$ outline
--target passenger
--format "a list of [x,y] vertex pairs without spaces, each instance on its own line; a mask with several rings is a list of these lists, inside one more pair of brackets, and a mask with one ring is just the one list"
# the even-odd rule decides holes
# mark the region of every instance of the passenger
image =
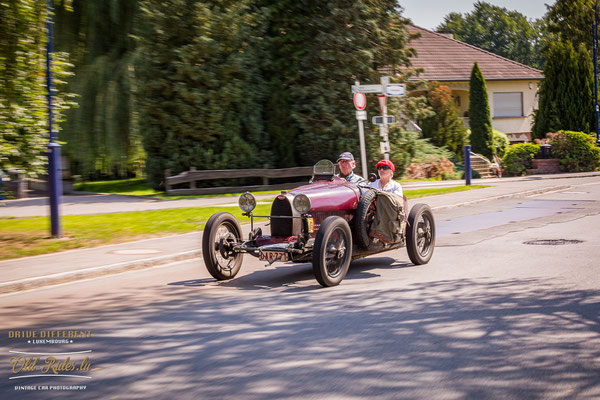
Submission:
[[380,179],[370,183],[369,187],[375,188],[383,191],[399,195],[401,197],[403,197],[403,193],[402,186],[397,182],[392,179],[393,175],[395,171],[395,167],[392,161],[388,160],[380,160],[376,165]]
[[337,162],[340,170],[339,176],[344,179],[348,182],[359,183],[364,183],[367,181],[362,177],[352,172],[355,167],[355,163],[354,156],[349,152],[345,152],[339,155]]

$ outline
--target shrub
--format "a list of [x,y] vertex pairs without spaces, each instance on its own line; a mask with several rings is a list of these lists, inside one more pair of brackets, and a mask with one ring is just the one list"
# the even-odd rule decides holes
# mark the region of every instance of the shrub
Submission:
[[506,150],[510,144],[510,140],[506,134],[502,132],[497,130],[492,130],[492,150],[494,154],[500,158],[504,157]]
[[420,179],[435,178],[444,179],[444,176],[449,176],[454,173],[454,163],[443,157],[439,159],[432,158],[428,161],[422,162],[413,162],[408,167],[404,178],[409,179]]
[[550,133],[547,135],[552,146],[552,153],[554,158],[559,158],[563,170],[570,172],[594,171],[600,168],[600,148],[596,147],[593,135],[582,132],[565,131],[561,131],[557,133]]
[[519,143],[508,147],[502,160],[502,162],[505,174],[511,176],[519,176],[524,174],[526,169],[531,168],[531,160],[539,154],[540,150],[540,146],[536,144],[524,143]]

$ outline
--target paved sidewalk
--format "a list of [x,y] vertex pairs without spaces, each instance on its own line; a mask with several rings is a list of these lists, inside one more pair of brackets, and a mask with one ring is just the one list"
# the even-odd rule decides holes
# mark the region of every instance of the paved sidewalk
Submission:
[[[193,207],[216,206],[237,206],[237,197],[231,196],[198,198],[196,199],[164,200],[131,196],[108,194],[63,195],[60,210],[60,215],[83,215],[167,209]],[[43,197],[15,200],[0,200],[0,217],[21,217],[49,216],[48,197]],[[496,185],[505,186],[521,182],[544,181],[554,181],[567,178],[593,176],[600,176],[600,172],[590,172],[588,173],[541,175],[523,177],[484,179],[474,179],[471,184]],[[434,188],[464,185],[464,180],[446,181],[410,182],[401,183],[404,189],[415,189]],[[276,194],[264,194],[256,196],[258,201],[274,198]]]
[[[197,258],[201,255],[201,246],[202,232],[198,232],[97,247],[3,261],[0,262],[0,294],[13,292],[65,282],[148,267],[185,259]],[[577,178],[595,176],[600,177],[600,173],[588,174],[570,174],[545,178],[534,177],[511,179],[504,179],[499,182],[491,179],[475,182],[485,184],[496,184],[494,187],[422,198],[409,201],[409,206],[416,203],[425,203],[430,205],[434,211],[478,203],[501,198],[521,197],[566,189],[577,182]],[[212,198],[200,200],[223,204],[235,204],[236,198]],[[243,225],[244,237],[249,230],[249,225]],[[445,182],[426,182],[427,187]],[[198,258],[198,268],[203,268],[203,262]],[[405,184],[406,189],[412,184]],[[169,200],[160,203],[171,203]]]

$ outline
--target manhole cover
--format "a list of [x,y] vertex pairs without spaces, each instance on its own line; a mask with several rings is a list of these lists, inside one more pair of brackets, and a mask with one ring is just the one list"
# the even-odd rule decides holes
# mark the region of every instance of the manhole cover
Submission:
[[110,252],[114,254],[129,255],[138,255],[151,254],[160,253],[161,251],[153,249],[131,249],[127,250],[117,250]]
[[541,240],[535,240],[523,242],[524,244],[529,245],[548,245],[546,246],[558,245],[577,244],[583,242],[582,240],[578,240],[556,239],[543,239]]

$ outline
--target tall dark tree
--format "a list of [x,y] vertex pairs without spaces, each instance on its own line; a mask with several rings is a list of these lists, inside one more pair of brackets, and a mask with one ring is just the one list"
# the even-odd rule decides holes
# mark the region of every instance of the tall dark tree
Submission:
[[70,160],[71,171],[87,178],[100,175],[123,176],[139,171],[144,158],[137,122],[133,95],[135,88],[133,61],[135,43],[132,38],[134,22],[138,7],[138,0],[111,1],[107,0],[90,1],[82,0],[62,0],[56,10],[56,48],[71,54],[75,75],[68,79],[68,89],[78,95],[77,101],[79,106],[68,113],[61,139],[67,142],[64,151]]
[[453,12],[444,17],[444,22],[435,29],[439,31],[454,33],[454,38],[515,61],[538,68],[542,67],[542,57],[539,44],[543,33],[539,28],[539,23],[530,20],[521,13],[481,1],[477,1],[472,12],[464,14]]
[[471,71],[469,97],[470,102],[469,109],[469,123],[471,130],[470,140],[473,152],[481,154],[490,159],[493,157],[492,144],[492,128],[487,90],[485,80],[476,61]]
[[591,52],[593,43],[592,26],[594,18],[594,0],[558,0],[550,7],[545,17],[548,31],[556,36],[564,42],[569,41],[575,44],[583,43],[587,49]]
[[[45,2],[34,0],[0,0],[0,170],[19,169],[33,176],[44,172],[46,163],[46,146],[49,136],[46,94],[46,58],[45,54],[46,42],[46,15]],[[55,122],[54,129],[59,131],[59,125],[63,120],[64,111],[73,105],[69,95],[62,91],[64,80],[69,73],[71,65],[67,62],[68,58],[65,53],[54,53],[53,72],[55,88],[53,106]]]
[[594,118],[595,119],[593,89],[593,67],[591,57],[584,44],[580,43],[576,49],[570,41],[564,42],[560,40],[552,44],[548,52],[548,58],[544,70],[544,78],[539,90],[539,108],[536,112],[534,117],[533,136],[539,138],[544,138],[546,133],[561,130],[581,131],[588,132],[595,127]]
[[[380,68],[386,66],[398,72],[410,64],[409,58],[412,53],[407,47],[409,35],[405,27],[407,22],[402,16],[396,1],[358,0],[350,3],[342,0],[332,0],[317,2],[302,2],[287,0],[261,0],[260,4],[269,10],[269,32],[272,63],[267,67],[265,76],[269,77],[269,101],[266,108],[266,115],[280,115],[282,118],[273,118],[266,126],[278,158],[288,164],[293,160],[299,164],[308,165],[321,158],[334,158],[342,151],[358,152],[358,141],[349,88],[356,80],[363,82],[379,82]],[[290,149],[295,144],[293,155]]]
[[170,0],[166,1],[146,0],[141,3],[143,21],[139,35],[139,50],[136,69],[139,82],[140,125],[147,155],[146,169],[149,182],[157,188],[162,185],[165,168],[177,173],[192,167],[203,169],[249,168],[269,163],[271,159],[262,121],[262,107],[265,97],[265,84],[260,71],[269,58],[264,49],[263,39],[265,27],[263,10],[255,8],[251,1],[227,0]]

